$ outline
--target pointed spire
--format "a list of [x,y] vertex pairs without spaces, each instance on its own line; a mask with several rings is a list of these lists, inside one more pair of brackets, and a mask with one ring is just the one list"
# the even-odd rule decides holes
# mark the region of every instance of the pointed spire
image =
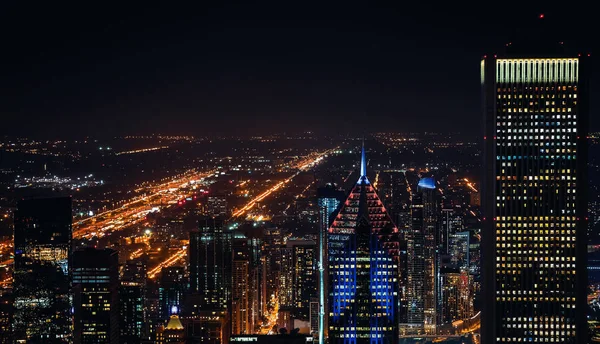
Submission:
[[364,139],[363,137],[362,146],[361,165],[361,177],[366,177],[366,157],[365,150]]
[[361,161],[360,176],[358,182],[358,184],[370,184],[367,178],[366,166],[367,164],[366,155],[365,150],[364,139],[363,137],[361,156]]

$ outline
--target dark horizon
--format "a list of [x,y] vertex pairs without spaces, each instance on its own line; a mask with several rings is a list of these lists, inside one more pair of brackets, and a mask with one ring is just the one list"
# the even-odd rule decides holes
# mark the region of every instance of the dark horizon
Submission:
[[[116,8],[51,3],[33,7],[14,3],[4,5],[0,20],[4,34],[2,64],[4,68],[1,85],[4,101],[0,110],[3,120],[1,135],[23,135],[60,137],[159,133],[201,136],[208,134],[243,135],[312,131],[319,133],[346,132],[353,134],[382,131],[421,132],[427,131],[473,133],[482,132],[479,62],[482,55],[498,53],[515,37],[528,37],[544,21],[556,39],[584,53],[592,52],[593,40],[586,39],[592,31],[593,14],[580,8],[551,4],[507,3],[493,10],[470,6],[384,5],[338,6],[331,4],[308,6],[277,5],[272,3],[181,6],[127,5]],[[591,129],[598,128],[592,108]]]

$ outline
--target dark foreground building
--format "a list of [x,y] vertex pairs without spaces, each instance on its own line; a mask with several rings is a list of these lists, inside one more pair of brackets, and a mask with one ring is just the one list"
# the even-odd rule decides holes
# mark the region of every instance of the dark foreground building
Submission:
[[35,342],[67,343],[72,341],[72,323],[70,291],[71,283],[70,273],[72,230],[71,197],[55,198],[33,199],[20,201],[14,214],[14,261],[13,304],[14,314],[12,327],[14,338],[16,343]]
[[119,344],[119,276],[118,253],[110,249],[103,249],[87,248],[83,250],[74,252],[73,257],[74,325],[74,343],[102,343]]
[[554,51],[530,45],[527,50],[516,51],[505,56],[488,56],[481,61],[485,124],[484,230],[482,234],[482,270],[483,278],[482,343],[515,343],[520,342],[587,343],[586,311],[587,145],[586,138],[588,129],[588,55],[563,53],[558,48]]

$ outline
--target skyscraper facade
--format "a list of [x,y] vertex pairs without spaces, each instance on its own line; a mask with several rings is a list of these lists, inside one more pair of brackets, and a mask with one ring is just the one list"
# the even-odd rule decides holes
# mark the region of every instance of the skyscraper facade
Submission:
[[482,343],[532,342],[586,343],[586,269],[587,157],[588,85],[587,56],[540,49],[528,45],[529,51],[515,52],[504,57],[485,57],[481,62],[485,125],[485,175],[483,191],[484,227],[481,246],[483,283]]
[[231,288],[232,232],[225,228],[221,218],[205,217],[199,220],[199,230],[190,232],[190,242],[188,250],[189,263],[190,293],[197,294],[203,309],[227,309]]
[[327,325],[327,320],[325,312],[327,308],[327,300],[328,288],[327,283],[328,279],[327,248],[327,233],[330,226],[333,214],[338,210],[345,196],[344,192],[336,187],[334,183],[330,183],[325,186],[317,189],[317,200],[319,212],[318,252],[318,300],[319,304],[318,321],[319,343],[324,343],[326,337]]
[[123,266],[119,292],[120,332],[120,342],[124,344],[137,344],[141,342],[142,336],[144,330],[145,316],[146,270],[146,266],[141,259],[136,261],[129,261]]
[[119,290],[118,253],[110,249],[103,249],[87,248],[83,250],[74,252],[72,265],[73,269],[74,313],[74,343],[102,343],[119,344]]
[[310,318],[310,306],[311,300],[317,296],[316,243],[312,240],[287,240],[287,246],[291,248],[292,254],[292,266],[293,270],[292,277],[292,297],[294,308],[294,318],[308,321]]
[[251,241],[246,236],[236,233],[233,243],[232,281],[232,301],[231,314],[232,334],[250,334],[253,330],[253,324],[250,310],[251,302],[250,284],[251,272]]
[[386,210],[366,175],[366,160],[363,146],[360,178],[350,193],[332,224],[328,232],[330,289],[329,310],[329,343],[396,343],[398,339],[397,309],[398,303],[397,277],[398,273],[398,230],[393,224]]
[[185,275],[185,269],[181,266],[173,266],[171,267],[166,267],[161,270],[160,284],[158,289],[159,293],[159,316],[160,320],[165,322],[170,319],[170,315],[176,315],[180,314],[181,308],[186,290],[187,282]]
[[71,197],[58,198],[33,199],[20,201],[14,214],[14,235],[13,334],[16,342],[40,342],[44,340],[65,343],[72,341],[72,322],[71,277],[70,273],[72,230]]
[[438,265],[437,254],[438,243],[436,242],[437,232],[438,205],[436,199],[436,188],[434,178],[422,178],[418,184],[417,191],[413,196],[411,207],[411,228],[407,234],[407,255],[408,265],[407,288],[407,316],[409,331],[419,333],[435,333],[437,312],[437,290],[439,284],[436,278]]

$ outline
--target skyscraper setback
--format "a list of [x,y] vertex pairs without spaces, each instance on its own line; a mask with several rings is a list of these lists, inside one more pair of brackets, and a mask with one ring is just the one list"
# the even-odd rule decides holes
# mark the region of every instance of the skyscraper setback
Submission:
[[54,342],[67,343],[72,340],[71,291],[71,252],[72,230],[71,197],[22,200],[18,204],[15,213],[13,306],[14,310],[13,325],[14,338],[16,342],[40,342],[45,340]]
[[587,56],[548,50],[538,45],[530,45],[527,52],[523,51],[504,56],[484,57],[481,63],[485,124],[485,148],[483,202],[485,228],[482,234],[483,284],[482,343],[529,342],[587,343],[586,310],[586,268],[587,158],[588,84]]

